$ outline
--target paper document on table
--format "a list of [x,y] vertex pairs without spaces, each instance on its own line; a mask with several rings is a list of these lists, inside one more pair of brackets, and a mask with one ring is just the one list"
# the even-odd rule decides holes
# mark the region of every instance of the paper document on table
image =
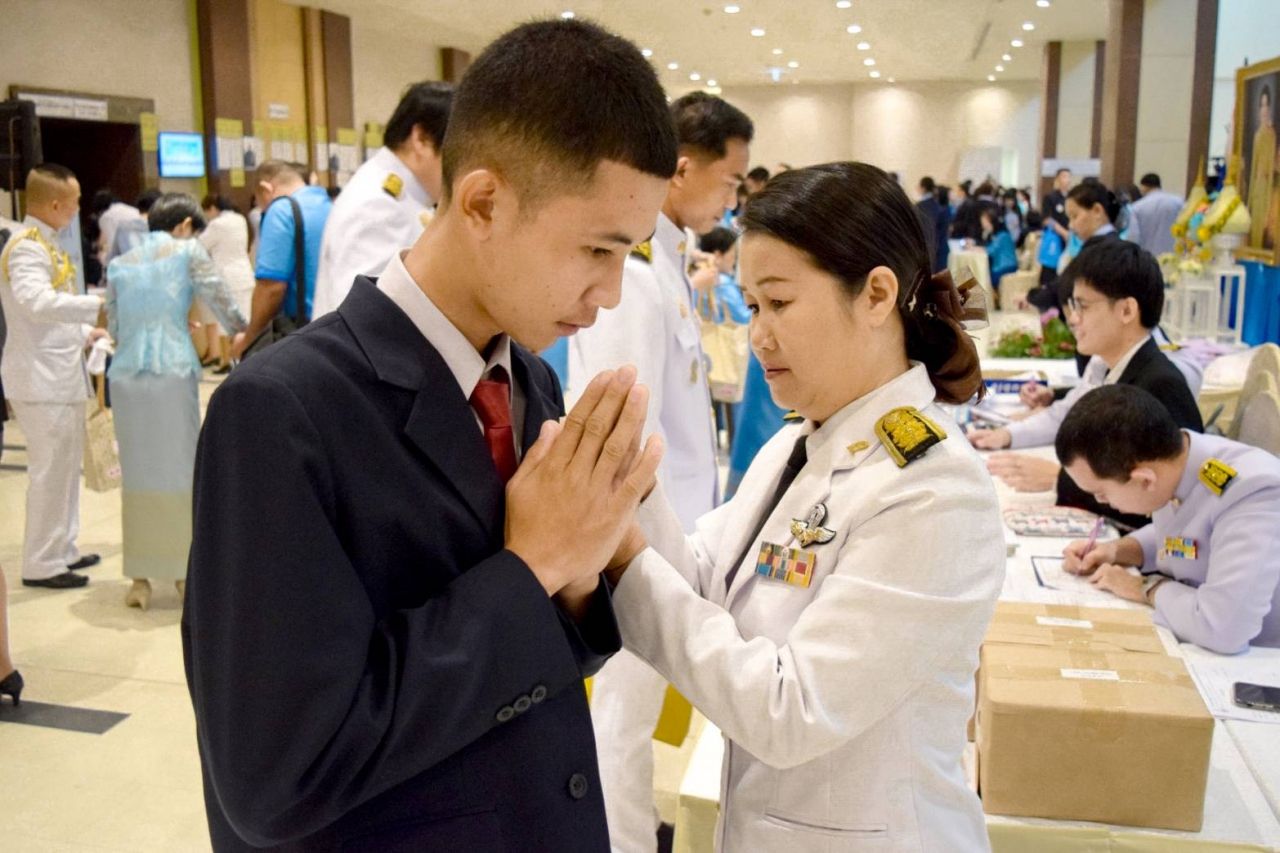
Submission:
[[1061,557],[1031,556],[1033,571],[1038,584],[1041,588],[1067,593],[1073,603],[1090,606],[1113,606],[1117,597],[1110,592],[1095,587],[1088,578],[1068,573],[1064,567],[1065,560]]
[[1180,647],[1186,664],[1214,718],[1273,724],[1280,724],[1280,712],[1263,711],[1240,707],[1234,703],[1234,683],[1243,682],[1280,687],[1280,650],[1256,648],[1238,656],[1224,656],[1184,643]]

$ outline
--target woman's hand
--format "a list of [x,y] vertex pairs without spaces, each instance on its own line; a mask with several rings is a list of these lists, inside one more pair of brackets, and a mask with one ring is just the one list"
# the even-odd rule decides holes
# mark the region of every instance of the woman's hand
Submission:
[[1012,439],[1010,431],[1004,427],[995,429],[976,429],[969,432],[967,436],[972,446],[979,449],[987,449],[994,450],[1009,447]]
[[1054,394],[1051,388],[1035,382],[1027,382],[1019,390],[1019,400],[1030,409],[1044,408],[1054,402]]
[[992,475],[998,477],[1017,492],[1041,492],[1053,490],[1056,486],[1060,469],[1059,464],[1054,461],[1024,454],[1002,453],[992,456],[988,461],[988,469]]

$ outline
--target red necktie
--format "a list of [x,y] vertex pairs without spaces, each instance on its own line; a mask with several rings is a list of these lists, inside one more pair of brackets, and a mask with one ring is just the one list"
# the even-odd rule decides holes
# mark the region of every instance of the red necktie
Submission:
[[505,370],[499,367],[490,372],[490,379],[483,379],[478,382],[469,400],[483,426],[485,440],[498,473],[504,484],[510,480],[517,468],[510,401],[510,385]]

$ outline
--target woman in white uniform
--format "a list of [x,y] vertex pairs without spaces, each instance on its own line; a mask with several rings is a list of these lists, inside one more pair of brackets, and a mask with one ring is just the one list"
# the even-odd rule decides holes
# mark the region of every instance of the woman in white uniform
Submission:
[[864,164],[839,163],[783,173],[749,201],[743,220],[742,281],[752,313],[751,342],[776,401],[805,419],[780,431],[757,455],[733,500],[704,516],[688,538],[658,489],[642,506],[639,525],[614,557],[615,607],[626,647],[658,669],[727,737],[717,847],[723,851],[977,851],[989,849],[983,814],[961,771],[966,722],[973,708],[977,653],[1003,580],[1005,549],[995,491],[989,475],[942,403],[968,401],[982,386],[977,354],[960,322],[985,315],[945,277],[930,278],[931,254],[912,203],[883,171]]

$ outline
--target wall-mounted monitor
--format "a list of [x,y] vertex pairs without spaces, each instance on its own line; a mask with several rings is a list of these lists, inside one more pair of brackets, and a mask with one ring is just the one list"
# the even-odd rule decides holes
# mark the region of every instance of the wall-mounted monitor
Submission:
[[160,132],[158,136],[159,158],[159,170],[161,178],[199,178],[205,176],[204,140],[200,133]]

